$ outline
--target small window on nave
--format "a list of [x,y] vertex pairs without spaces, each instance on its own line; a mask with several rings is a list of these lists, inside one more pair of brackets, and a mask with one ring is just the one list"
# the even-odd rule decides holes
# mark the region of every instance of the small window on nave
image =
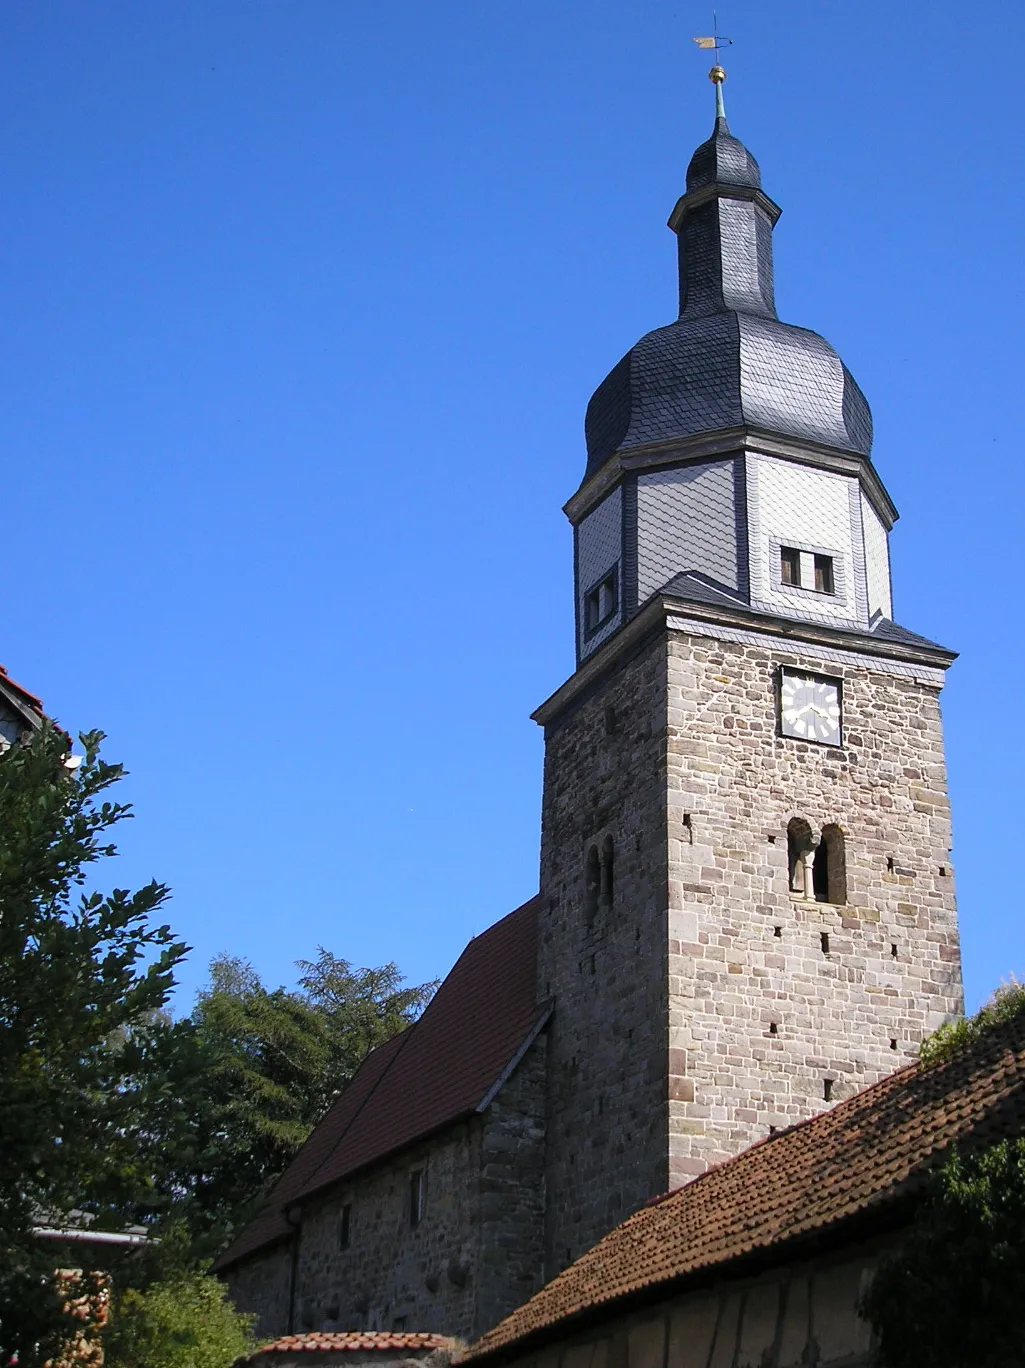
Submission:
[[409,1209],[410,1227],[415,1228],[423,1221],[425,1202],[425,1175],[423,1169],[413,1170],[410,1176],[409,1196],[410,1200]]
[[348,1249],[351,1243],[351,1222],[352,1208],[351,1203],[344,1203],[340,1209],[338,1230],[339,1238],[339,1248],[343,1250]]
[[592,922],[597,914],[601,892],[602,880],[602,868],[597,846],[592,844],[588,850],[585,862],[584,880],[585,884],[584,893],[584,911],[588,923]]
[[611,836],[607,835],[603,843],[600,866],[600,882],[599,905],[606,909],[611,907],[614,889],[614,844]]

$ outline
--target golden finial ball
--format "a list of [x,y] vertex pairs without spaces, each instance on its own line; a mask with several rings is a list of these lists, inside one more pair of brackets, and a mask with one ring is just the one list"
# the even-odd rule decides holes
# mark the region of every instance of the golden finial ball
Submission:
[[725,81],[727,73],[721,65],[716,64],[709,72],[709,79],[716,84],[721,84]]

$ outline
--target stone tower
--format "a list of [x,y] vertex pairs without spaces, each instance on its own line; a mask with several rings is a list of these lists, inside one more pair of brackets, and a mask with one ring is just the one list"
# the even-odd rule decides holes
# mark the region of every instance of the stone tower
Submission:
[[758,163],[727,128],[720,93],[714,134],[696,150],[669,224],[679,241],[680,317],[641,339],[599,385],[586,412],[587,473],[565,509],[574,529],[577,671],[534,715],[546,732],[538,993],[554,1002],[548,1050],[546,1276],[550,1277],[644,1201],[910,1061],[922,1036],[963,1008],[939,690],[954,654],[894,624],[887,542],[897,513],[871,461],[872,418],[865,398],[834,349],[817,333],[779,322],[774,301],[772,232],[781,211],[763,191]]

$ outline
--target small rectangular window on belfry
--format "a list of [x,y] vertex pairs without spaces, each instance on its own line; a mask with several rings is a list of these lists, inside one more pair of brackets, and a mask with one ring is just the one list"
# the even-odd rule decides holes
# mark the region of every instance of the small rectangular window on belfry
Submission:
[[341,1208],[339,1216],[339,1247],[344,1250],[350,1247],[351,1239],[351,1203],[345,1203]]
[[618,610],[619,604],[618,579],[618,569],[614,569],[597,585],[586,594],[584,606],[585,632],[589,636],[614,617]]
[[815,589],[819,592],[834,594],[834,578],[833,557],[817,554],[814,557]]
[[424,1213],[424,1170],[417,1170],[410,1174],[410,1202],[409,1211],[411,1227],[416,1227],[421,1223]]
[[781,563],[781,578],[783,585],[801,586],[801,556],[799,550],[788,547],[781,547],[780,551]]

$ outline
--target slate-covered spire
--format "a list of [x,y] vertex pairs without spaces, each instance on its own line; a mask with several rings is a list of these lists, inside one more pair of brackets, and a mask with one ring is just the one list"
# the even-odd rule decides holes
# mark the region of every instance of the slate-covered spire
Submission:
[[687,169],[686,192],[677,203],[669,222],[679,241],[680,317],[696,317],[728,309],[775,318],[771,232],[782,211],[762,192],[760,167],[750,151],[729,132],[722,93],[725,71],[717,64],[710,73],[716,88],[716,118],[712,136],[696,150]]
[[640,448],[661,448],[661,460],[668,444],[744,429],[866,457],[872,452],[872,421],[867,401],[834,349],[819,334],[780,321],[775,308],[771,233],[781,211],[762,190],[758,162],[729,129],[722,99],[722,67],[711,72],[718,90],[713,134],[693,153],[685,190],[668,221],[679,242],[679,316],[675,322],[647,334],[621,359],[591,397],[585,423],[588,457],[586,481],[618,453],[636,462]]

